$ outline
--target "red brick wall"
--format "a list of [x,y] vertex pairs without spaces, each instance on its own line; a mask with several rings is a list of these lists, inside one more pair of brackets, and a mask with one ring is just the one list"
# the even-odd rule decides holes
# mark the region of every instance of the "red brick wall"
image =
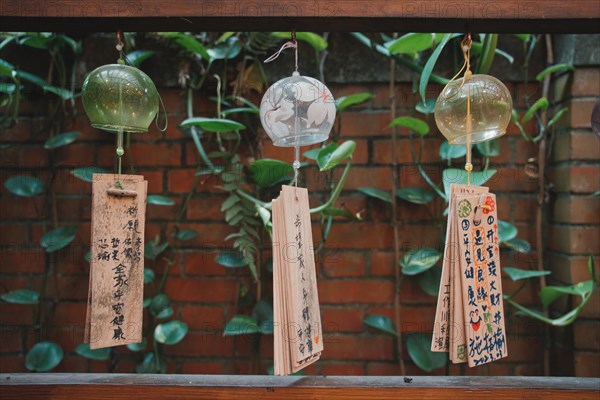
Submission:
[[[337,222],[333,225],[326,252],[318,257],[318,278],[322,317],[326,335],[323,359],[308,369],[307,373],[330,375],[399,375],[392,338],[369,331],[362,322],[365,315],[377,313],[393,317],[394,271],[393,233],[389,206],[355,191],[360,185],[391,189],[390,138],[387,84],[330,85],[335,97],[366,90],[375,94],[374,100],[347,113],[343,118],[342,138],[358,142],[353,166],[339,203],[355,211],[364,210],[363,223]],[[15,174],[32,174],[48,181],[51,156],[56,176],[54,185],[59,222],[80,225],[76,241],[58,253],[49,280],[45,312],[49,323],[43,338],[61,343],[66,356],[55,372],[107,371],[108,362],[89,362],[73,352],[82,340],[89,267],[83,257],[89,245],[91,186],[69,175],[71,168],[94,165],[112,170],[115,136],[91,128],[83,112],[63,131],[78,130],[83,133],[74,144],[50,153],[43,149],[44,135],[34,133],[43,120],[43,105],[26,105],[24,115],[15,127],[2,132],[1,139],[12,146],[1,150],[2,181]],[[249,336],[234,338],[220,336],[225,323],[236,313],[235,302],[240,283],[252,285],[247,273],[223,268],[214,262],[214,247],[230,246],[222,240],[231,231],[218,208],[226,196],[213,186],[215,180],[209,180],[193,197],[182,227],[195,227],[201,235],[179,249],[165,289],[174,304],[175,316],[187,322],[191,330],[181,343],[167,348],[169,373],[264,373],[272,358],[272,337],[261,337],[259,360],[252,354],[256,345]],[[570,115],[563,132],[557,136],[551,175],[556,195],[550,217],[548,250],[553,270],[567,272],[557,278],[567,282],[580,280],[586,253],[598,254],[598,199],[586,196],[599,189],[598,142],[589,131],[590,96],[597,96],[598,68],[576,72]],[[166,195],[176,200],[175,207],[147,206],[146,239],[171,232],[179,205],[190,188],[196,164],[194,144],[174,127],[184,118],[185,105],[179,89],[159,88],[169,114],[169,128],[165,136],[153,129],[147,134],[134,135],[131,152],[136,173],[143,174],[149,182],[149,193]],[[17,198],[2,188],[0,194],[1,233],[0,286],[2,292],[20,288],[39,289],[46,259],[38,245],[46,218],[38,218],[36,209],[43,209],[42,198],[30,199]],[[533,245],[537,182],[523,172],[528,158],[537,156],[537,148],[524,142],[512,123],[507,136],[501,139],[502,154],[491,162],[498,172],[488,185],[497,195],[499,217],[518,226],[520,236]],[[507,322],[509,357],[501,362],[474,369],[452,366],[450,374],[522,375],[541,374],[543,327],[534,321],[513,315]],[[0,372],[25,371],[24,355],[34,342],[31,306],[0,303]],[[436,221],[444,206],[439,200],[429,206],[431,214],[424,207],[399,203],[401,250],[423,246],[443,248],[444,220]],[[401,287],[403,333],[431,332],[436,299],[423,293],[414,280],[407,276]],[[598,324],[598,296],[576,326],[576,374],[598,376]],[[399,130],[400,186],[427,186],[414,167],[408,149],[408,132]],[[435,130],[426,138],[423,152],[425,168],[435,182],[439,182],[444,165],[437,155],[442,136]],[[411,113],[415,100],[409,83],[402,83],[397,93],[401,110],[399,115]],[[304,171],[305,182],[315,197],[323,195],[323,179],[312,166]],[[502,265],[531,268],[536,260],[530,255],[503,254]],[[113,369],[118,372],[131,372],[135,366],[134,355],[125,349],[116,349],[120,359]],[[275,148],[265,139],[262,156],[290,161],[292,150]],[[534,286],[518,295],[516,300],[527,305],[538,304]],[[520,82],[508,84],[519,107],[525,107],[520,99],[526,88]],[[214,115],[207,100],[198,99],[196,115]],[[407,374],[423,374],[407,357]],[[160,274],[165,263],[149,262],[145,265]],[[506,279],[502,282],[507,293],[518,286]],[[315,241],[321,234],[315,226]],[[432,116],[427,121],[435,127]]]
[[[548,259],[556,283],[572,284],[589,279],[588,258],[590,254],[595,255],[596,276],[600,270],[600,262],[597,255],[600,251],[600,197],[594,193],[600,191],[600,143],[598,135],[592,132],[590,122],[592,109],[600,94],[600,68],[589,66],[582,66],[577,69],[571,77],[563,77],[555,83],[556,103],[569,107],[570,113],[558,129],[549,171],[555,186],[553,200],[549,206]],[[570,373],[580,376],[600,377],[600,297],[596,291],[576,322],[566,330],[555,332],[557,360],[563,361],[558,373]],[[558,306],[556,312],[563,312],[572,305],[563,303]]]

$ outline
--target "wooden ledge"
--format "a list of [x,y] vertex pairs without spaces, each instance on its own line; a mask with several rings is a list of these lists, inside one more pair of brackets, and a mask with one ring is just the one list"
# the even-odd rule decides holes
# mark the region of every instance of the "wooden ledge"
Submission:
[[442,377],[418,376],[410,378],[398,377],[358,376],[339,377],[293,376],[288,377],[221,375],[150,375],[128,374],[0,374],[0,399],[138,399],[252,399],[283,399],[289,400],[302,399],[408,399],[423,398],[434,399],[463,398],[491,398],[495,400],[521,398],[566,399],[597,399],[600,388],[600,378],[540,377]]
[[175,1],[153,0],[1,0],[0,5],[0,18],[4,31],[113,32],[119,30],[130,31],[272,31],[351,31],[452,32],[541,33],[599,33],[600,6],[597,0],[507,0],[485,1],[459,0],[455,1],[435,0],[228,0],[187,0]]

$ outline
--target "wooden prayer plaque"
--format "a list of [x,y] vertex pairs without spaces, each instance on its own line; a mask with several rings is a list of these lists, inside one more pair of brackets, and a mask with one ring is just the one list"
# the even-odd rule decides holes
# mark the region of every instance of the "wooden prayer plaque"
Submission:
[[468,362],[469,366],[484,364],[506,356],[506,336],[504,321],[497,229],[497,215],[495,207],[495,196],[488,193],[487,187],[452,184],[442,273],[431,348],[432,351],[448,351],[450,360],[455,363]]
[[[92,189],[92,224],[90,258],[90,277],[84,343],[90,343],[90,348],[94,349],[141,342],[142,337],[144,255],[144,233],[147,183],[142,176],[102,174],[93,174]],[[115,184],[119,179],[124,189],[117,188]]]
[[308,191],[304,188],[283,186],[280,197],[272,202],[273,228],[274,323],[274,375],[286,375],[296,372],[318,360],[323,350],[323,340],[317,286],[308,198]]

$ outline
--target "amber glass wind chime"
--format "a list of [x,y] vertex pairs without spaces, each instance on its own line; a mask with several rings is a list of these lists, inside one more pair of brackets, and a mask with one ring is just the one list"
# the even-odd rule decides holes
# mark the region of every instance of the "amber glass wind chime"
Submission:
[[471,185],[471,144],[495,139],[505,134],[512,112],[512,100],[509,92],[503,83],[492,76],[481,74],[473,75],[470,69],[470,58],[471,38],[468,34],[461,43],[464,60],[463,66],[453,79],[445,86],[437,100],[435,110],[435,120],[439,129],[451,145],[466,145],[466,185],[461,178],[451,185],[448,219],[441,280],[435,319],[431,350],[437,352],[449,352],[449,359],[455,363],[467,362],[470,367],[485,364],[507,356],[506,330],[502,294],[496,198],[487,187]]
[[92,126],[116,134],[118,166],[116,174],[92,174],[92,225],[90,249],[90,268],[88,298],[84,341],[93,349],[142,342],[144,247],[144,233],[147,183],[141,175],[122,175],[123,135],[127,132],[145,132],[158,113],[159,95],[153,82],[147,75],[135,67],[127,65],[121,33],[117,33],[116,48],[120,55],[117,63],[102,66],[92,71],[86,78],[82,87],[83,106]]
[[291,76],[278,81],[267,90],[260,104],[260,117],[262,125],[275,146],[294,148],[294,186],[283,185],[278,198],[272,201],[272,211],[274,334],[274,375],[287,375],[296,372],[318,360],[323,350],[323,340],[316,279],[311,225],[307,189],[298,187],[298,181],[300,164],[299,147],[327,141],[335,119],[336,109],[332,94],[323,83],[313,78],[300,75],[298,68],[298,46],[294,33],[291,40],[285,43],[279,51],[264,61],[269,62],[277,58],[283,50],[290,48],[295,52],[295,68]]

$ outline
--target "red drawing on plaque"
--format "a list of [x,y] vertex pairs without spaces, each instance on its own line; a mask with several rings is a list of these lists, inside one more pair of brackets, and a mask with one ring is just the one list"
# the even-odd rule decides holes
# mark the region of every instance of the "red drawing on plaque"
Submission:
[[473,328],[475,332],[478,331],[479,328],[481,324],[481,318],[479,315],[478,309],[470,312],[470,321],[469,321]]
[[495,202],[492,197],[488,196],[486,199],[485,204],[486,207],[483,207],[483,212],[484,214],[488,214],[494,211],[495,209]]

